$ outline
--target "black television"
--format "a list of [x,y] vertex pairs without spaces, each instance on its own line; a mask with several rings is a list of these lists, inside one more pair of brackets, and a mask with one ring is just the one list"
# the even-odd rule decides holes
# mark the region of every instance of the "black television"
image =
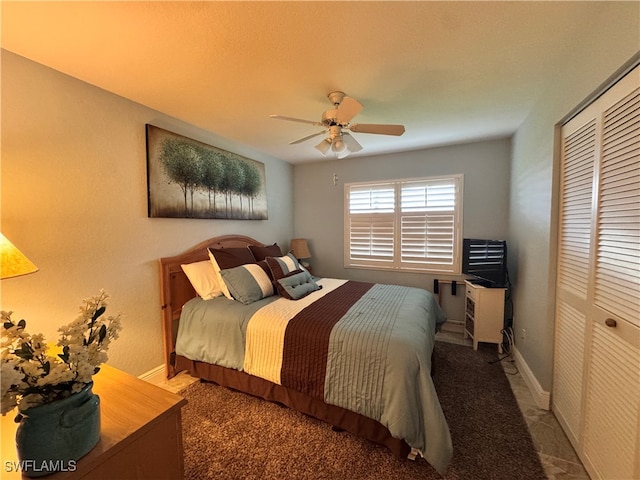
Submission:
[[467,239],[463,239],[462,273],[475,277],[471,281],[477,284],[492,288],[502,288],[506,286],[507,282],[507,244],[505,240]]

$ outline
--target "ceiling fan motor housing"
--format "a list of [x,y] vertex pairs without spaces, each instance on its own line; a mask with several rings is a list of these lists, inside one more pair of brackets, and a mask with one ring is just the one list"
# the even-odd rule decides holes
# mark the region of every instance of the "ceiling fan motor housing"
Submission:
[[332,103],[337,107],[342,101],[346,95],[344,92],[340,91],[336,91],[329,93],[327,96],[331,102]]
[[338,109],[332,109],[328,110],[323,113],[321,123],[326,127],[330,127],[336,125],[338,125],[337,120]]
[[342,127],[339,125],[331,125],[333,126],[329,126],[329,137],[332,141],[337,137],[343,136],[342,135]]

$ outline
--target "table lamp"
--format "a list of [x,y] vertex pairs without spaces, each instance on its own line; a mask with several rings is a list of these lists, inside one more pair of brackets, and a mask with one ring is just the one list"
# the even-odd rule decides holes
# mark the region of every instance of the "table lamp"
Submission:
[[[302,238],[296,238],[291,240],[290,247],[290,252],[299,260],[311,258],[311,254],[308,247],[307,240]],[[306,269],[310,265],[306,262],[300,262]]]
[[0,234],[0,279],[10,278],[29,274],[38,271],[38,267],[34,264],[1,233]]

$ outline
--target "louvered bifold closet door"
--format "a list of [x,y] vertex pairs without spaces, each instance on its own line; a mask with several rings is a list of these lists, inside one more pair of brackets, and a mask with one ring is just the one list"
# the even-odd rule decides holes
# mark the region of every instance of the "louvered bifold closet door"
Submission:
[[561,171],[560,228],[559,237],[554,358],[553,409],[574,445],[578,443],[581,433],[585,333],[587,313],[587,300],[589,284],[589,265],[591,260],[592,208],[594,173],[597,151],[597,137],[596,120],[587,111],[563,127]]
[[606,109],[602,117],[602,141],[597,206],[594,299],[590,316],[593,326],[588,345],[590,354],[587,384],[583,441],[586,466],[599,478],[614,479],[627,479],[640,478],[640,443],[639,436],[640,414],[640,86],[640,71],[636,68],[636,75],[625,79],[628,84],[616,85],[616,89],[623,93],[623,88],[631,90],[622,99]]
[[588,472],[593,479],[640,479],[640,65],[628,73],[562,127],[559,201],[553,392],[552,408]]

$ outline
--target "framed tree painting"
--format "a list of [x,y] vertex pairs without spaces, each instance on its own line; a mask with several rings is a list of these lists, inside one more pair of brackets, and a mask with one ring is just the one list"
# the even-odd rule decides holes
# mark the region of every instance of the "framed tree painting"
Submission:
[[146,128],[147,154],[148,201],[148,217],[263,220],[268,219],[265,168],[263,163],[188,138],[148,124]]

